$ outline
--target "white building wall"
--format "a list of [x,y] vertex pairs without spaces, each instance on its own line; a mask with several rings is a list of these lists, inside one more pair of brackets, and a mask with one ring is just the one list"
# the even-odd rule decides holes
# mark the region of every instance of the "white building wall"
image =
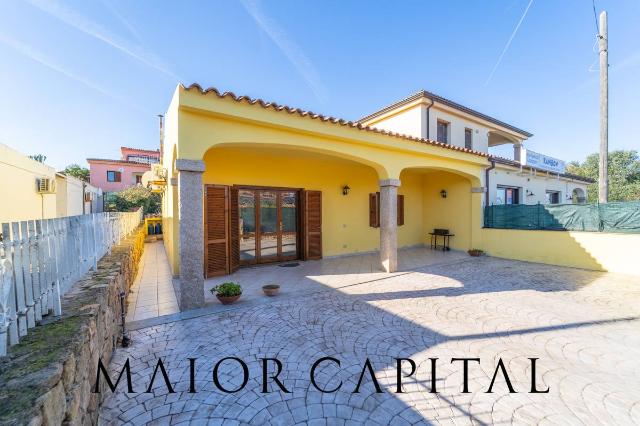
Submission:
[[479,152],[488,153],[488,138],[489,128],[478,123],[441,110],[434,106],[429,110],[429,135],[425,136],[429,139],[437,140],[437,127],[438,119],[449,123],[449,143],[454,146],[465,147],[465,128],[472,129],[472,149]]
[[570,204],[574,201],[566,197],[572,196],[574,188],[580,188],[586,193],[588,184],[582,182],[564,178],[558,176],[550,173],[548,177],[545,172],[539,172],[535,175],[525,170],[522,174],[518,169],[508,168],[503,168],[496,164],[496,169],[490,171],[489,184],[489,204],[496,204],[497,187],[500,185],[520,188],[520,204],[547,204],[546,191],[560,191],[559,204]]
[[416,106],[402,111],[394,115],[388,117],[372,125],[372,127],[418,138],[422,138],[426,137],[424,128],[426,125],[426,118],[425,107],[422,105],[416,105]]

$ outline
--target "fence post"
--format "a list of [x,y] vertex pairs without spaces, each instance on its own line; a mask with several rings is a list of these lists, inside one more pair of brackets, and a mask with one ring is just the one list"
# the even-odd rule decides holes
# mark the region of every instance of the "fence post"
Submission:
[[[15,309],[15,295],[13,283],[13,267],[11,262],[8,258],[0,259],[0,356],[6,355],[8,344],[13,345],[17,344],[19,340]],[[4,242],[5,256],[11,254],[11,249],[6,247],[8,243]]]
[[49,283],[52,289],[52,308],[54,315],[58,316],[61,315],[61,298],[58,269],[58,262],[60,257],[58,249],[58,242],[56,226],[56,219],[48,219],[49,238],[50,256],[51,254],[50,263],[51,278]]
[[29,247],[30,256],[29,257],[30,263],[29,267],[30,267],[31,280],[33,289],[34,307],[34,315],[36,323],[42,319],[41,297],[40,286],[40,280],[38,268],[39,267],[38,260],[38,249],[36,233],[36,224],[33,220],[28,221]]
[[[19,336],[26,336],[28,327],[27,320],[27,312],[23,274],[22,261],[22,241],[20,237],[19,223],[13,222],[11,225],[11,244],[13,247],[13,255],[12,260],[16,301],[16,312],[18,323],[18,332]],[[3,224],[2,230],[4,238],[9,239],[9,224]],[[5,256],[9,259],[9,254],[6,250],[5,244]]]
[[34,299],[32,277],[30,267],[31,262],[30,259],[31,255],[29,234],[27,221],[21,221],[20,225],[22,249],[22,270],[24,282],[27,323],[27,328],[31,328],[35,326],[35,303]]

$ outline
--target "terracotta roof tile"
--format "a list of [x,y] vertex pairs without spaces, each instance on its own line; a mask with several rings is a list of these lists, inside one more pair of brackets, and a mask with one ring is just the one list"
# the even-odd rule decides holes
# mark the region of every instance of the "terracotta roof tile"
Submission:
[[488,154],[456,146],[443,143],[428,139],[420,138],[363,125],[361,123],[319,114],[313,112],[278,104],[273,102],[267,102],[261,99],[256,99],[246,96],[238,96],[231,92],[222,92],[212,87],[204,89],[196,82],[187,87],[181,85],[186,91],[195,90],[204,95],[213,94],[220,98],[229,98],[237,102],[245,102],[251,105],[258,105],[266,109],[272,109],[279,112],[285,112],[291,114],[296,114],[302,117],[306,117],[334,124],[353,128],[364,131],[376,133],[419,143],[431,145],[450,150],[468,153],[487,158]]

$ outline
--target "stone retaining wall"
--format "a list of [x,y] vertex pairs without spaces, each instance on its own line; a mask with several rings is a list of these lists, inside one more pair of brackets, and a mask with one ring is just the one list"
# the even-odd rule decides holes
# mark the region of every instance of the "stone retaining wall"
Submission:
[[42,425],[76,424],[81,425],[97,424],[98,410],[103,394],[92,393],[99,356],[107,366],[112,353],[121,336],[121,306],[119,292],[127,292],[135,277],[144,245],[144,234],[142,226],[126,239],[99,262],[97,271],[91,272],[73,286],[63,299],[61,317],[47,318],[15,346],[10,348],[8,355],[0,360],[0,425]]

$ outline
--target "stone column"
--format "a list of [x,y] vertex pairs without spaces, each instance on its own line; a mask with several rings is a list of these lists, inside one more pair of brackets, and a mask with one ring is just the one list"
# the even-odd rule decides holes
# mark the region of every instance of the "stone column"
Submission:
[[176,167],[178,174],[178,208],[179,230],[179,259],[180,281],[180,298],[179,303],[181,311],[204,306],[204,276],[203,272],[204,258],[203,194],[202,175],[205,169],[204,162],[199,160],[176,159]]
[[400,185],[400,179],[388,179],[384,180],[380,180],[380,260],[383,270],[387,272],[395,272],[397,269],[397,190]]

